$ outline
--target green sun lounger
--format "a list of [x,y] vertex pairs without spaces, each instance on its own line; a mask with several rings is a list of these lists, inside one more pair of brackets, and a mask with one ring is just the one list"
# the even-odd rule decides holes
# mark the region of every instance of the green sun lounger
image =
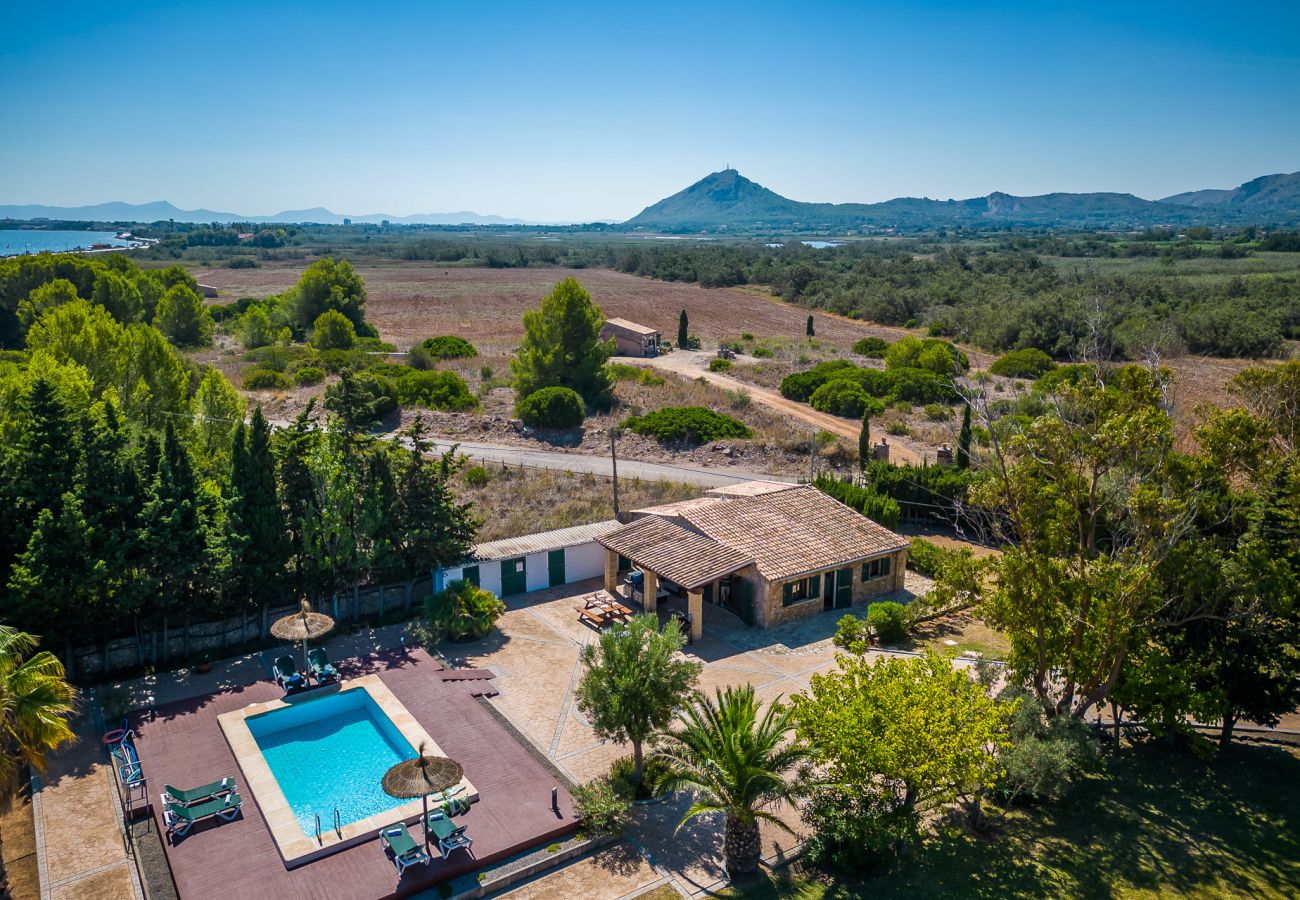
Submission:
[[227,776],[216,782],[190,789],[179,789],[169,784],[164,784],[165,796],[175,803],[182,806],[190,806],[197,802],[207,800],[236,790],[235,778]]
[[399,822],[381,829],[380,835],[381,845],[390,853],[400,879],[408,866],[420,864],[427,864],[430,860],[428,855],[420,845],[413,839],[404,823]]
[[443,859],[447,859],[454,850],[463,848],[469,851],[472,845],[472,840],[466,834],[464,825],[456,826],[443,812],[435,811],[428,814],[427,825],[430,831],[437,840],[438,849]]
[[231,821],[238,815],[242,804],[242,798],[236,793],[232,793],[190,806],[185,806],[169,801],[164,794],[164,822],[170,836],[183,836],[198,822],[211,817],[216,817],[226,821]]
[[338,671],[329,661],[327,653],[322,646],[309,651],[307,657],[313,676],[317,682],[322,684],[339,680]]

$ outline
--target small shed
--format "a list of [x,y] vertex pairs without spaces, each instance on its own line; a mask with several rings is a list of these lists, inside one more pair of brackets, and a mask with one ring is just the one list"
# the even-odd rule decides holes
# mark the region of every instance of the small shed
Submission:
[[641,357],[653,357],[658,355],[660,334],[658,330],[622,318],[614,317],[606,320],[601,332],[601,339],[606,340],[613,339],[615,343],[615,355]]
[[604,572],[604,550],[595,540],[619,529],[621,525],[616,519],[478,544],[473,549],[470,559],[459,566],[449,567],[436,574],[436,589],[440,590],[451,581],[465,579],[503,597],[599,577]]

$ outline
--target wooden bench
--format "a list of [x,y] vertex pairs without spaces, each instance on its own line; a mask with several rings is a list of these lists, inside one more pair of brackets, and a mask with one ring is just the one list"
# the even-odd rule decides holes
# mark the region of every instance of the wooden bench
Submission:
[[605,626],[608,622],[609,617],[607,613],[594,611],[584,606],[575,606],[576,611],[579,613],[579,619],[590,621],[599,628]]

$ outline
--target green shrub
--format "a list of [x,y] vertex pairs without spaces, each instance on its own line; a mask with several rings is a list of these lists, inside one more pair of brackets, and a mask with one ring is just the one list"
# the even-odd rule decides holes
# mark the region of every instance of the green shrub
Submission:
[[423,345],[417,343],[411,347],[406,356],[406,362],[409,367],[419,370],[428,370],[435,367],[437,360]]
[[965,354],[949,342],[936,338],[919,339],[908,335],[888,346],[884,356],[887,368],[917,368],[927,370],[939,375],[950,376],[969,369],[969,359]]
[[888,342],[878,337],[867,337],[861,339],[853,344],[852,351],[856,354],[870,358],[883,358],[889,346]]
[[711,372],[728,372],[735,368],[734,362],[728,359],[720,358],[715,358],[710,361],[707,369]]
[[754,348],[752,355],[756,358],[760,358],[764,359],[771,358],[775,355],[769,347],[759,346]]
[[933,578],[937,575],[940,568],[953,551],[941,547],[934,543],[923,538],[917,537],[912,540],[908,558],[908,568],[922,575]]
[[806,858],[814,865],[859,877],[863,874],[888,868],[895,860],[901,849],[912,845],[918,827],[915,815],[899,801],[891,785],[869,785],[864,788],[825,787],[814,790],[803,809],[803,818],[811,833],[805,849]]
[[899,603],[891,601],[871,603],[868,609],[867,622],[883,644],[896,643],[906,636],[910,623],[910,619],[906,607]]
[[245,371],[242,380],[243,387],[248,390],[258,390],[273,389],[280,390],[290,388],[291,382],[285,375],[270,368],[254,367]]
[[516,413],[529,427],[546,428],[573,428],[580,425],[585,417],[585,409],[581,396],[575,391],[569,388],[554,386],[541,389],[519,400],[516,405]]
[[296,369],[294,375],[294,380],[300,386],[312,386],[320,383],[325,380],[326,373],[322,368],[314,366],[306,366]]
[[[356,413],[359,425],[371,425],[397,410],[399,405],[396,388],[392,381],[372,371],[363,371],[353,376],[349,376],[356,406]],[[344,386],[341,381],[327,387],[325,405],[328,410],[339,414],[343,414],[342,398]]]
[[1055,363],[1049,355],[1035,347],[1009,352],[994,362],[989,369],[992,374],[1014,378],[1036,379],[1055,368]]
[[873,404],[884,409],[882,405],[869,396],[857,382],[846,378],[836,378],[822,385],[809,397],[809,404],[816,410],[834,415],[852,419],[861,419],[869,404]]
[[749,332],[742,332],[741,336],[741,340],[748,341],[752,341],[756,339],[753,334]]
[[731,438],[744,439],[752,436],[752,431],[742,423],[730,417],[699,406],[686,407],[667,407],[639,416],[631,417],[623,423],[625,427],[644,435],[651,436],[666,444],[696,444]]
[[736,353],[743,352],[744,348],[739,340],[722,340],[719,345],[721,348],[728,349]]
[[478,351],[471,343],[464,339],[456,336],[445,335],[430,338],[423,341],[421,345],[433,358],[440,359],[470,358],[478,356]]
[[481,380],[486,381],[493,379],[494,373],[492,367],[488,365],[481,365],[479,372]]
[[951,409],[947,406],[937,403],[930,403],[925,405],[924,410],[926,417],[934,421],[942,421],[950,418],[952,413]]
[[611,765],[607,778],[611,787],[623,797],[630,800],[644,800],[663,795],[665,783],[671,772],[671,768],[667,761],[648,754],[644,759],[642,780],[639,785],[633,785],[634,762],[631,756],[618,757]]
[[402,378],[414,371],[410,367],[403,364],[384,361],[370,363],[364,367],[365,370],[378,376],[394,380]]
[[779,390],[783,397],[800,402],[806,402],[816,390],[838,373],[844,374],[845,370],[854,371],[858,368],[847,360],[832,360],[820,363],[806,371],[793,373],[782,380]]
[[1058,366],[1040,376],[1035,382],[1033,390],[1040,393],[1052,393],[1065,384],[1076,385],[1084,381],[1095,377],[1096,369],[1091,364],[1082,363],[1078,364],[1070,364]]
[[911,433],[910,429],[905,423],[896,421],[887,424],[886,429],[887,434],[894,436],[905,436]]
[[464,480],[469,487],[476,488],[483,487],[491,481],[491,475],[485,467],[480,465],[475,465],[464,470]]
[[619,362],[612,362],[607,365],[607,370],[611,378],[618,380],[635,380],[643,369],[641,367]]
[[457,373],[449,371],[420,371],[408,369],[395,382],[399,404],[404,406],[413,405],[445,411],[465,411],[477,407],[478,401],[466,383]]
[[577,814],[582,821],[584,829],[592,836],[614,836],[622,833],[630,819],[632,801],[618,793],[607,778],[598,778],[587,784],[575,786],[571,792]]
[[357,336],[352,322],[340,312],[331,309],[324,312],[316,318],[312,328],[311,345],[319,350],[351,350],[355,344]]
[[454,642],[480,640],[490,633],[495,623],[506,610],[506,605],[498,596],[466,580],[453,580],[444,589],[427,598],[424,605],[424,616],[430,629]]
[[888,386],[888,394],[895,399],[907,401],[916,404],[939,403],[952,403],[960,399],[960,395],[950,377],[922,368],[893,368],[882,374]]

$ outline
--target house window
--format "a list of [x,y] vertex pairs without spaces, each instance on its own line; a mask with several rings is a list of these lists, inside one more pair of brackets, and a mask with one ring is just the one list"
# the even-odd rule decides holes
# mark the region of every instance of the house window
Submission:
[[818,598],[820,591],[820,575],[785,583],[783,587],[783,596],[782,605],[787,606],[804,601]]
[[889,575],[891,570],[891,557],[885,557],[864,563],[862,567],[862,580],[867,581],[885,577]]

